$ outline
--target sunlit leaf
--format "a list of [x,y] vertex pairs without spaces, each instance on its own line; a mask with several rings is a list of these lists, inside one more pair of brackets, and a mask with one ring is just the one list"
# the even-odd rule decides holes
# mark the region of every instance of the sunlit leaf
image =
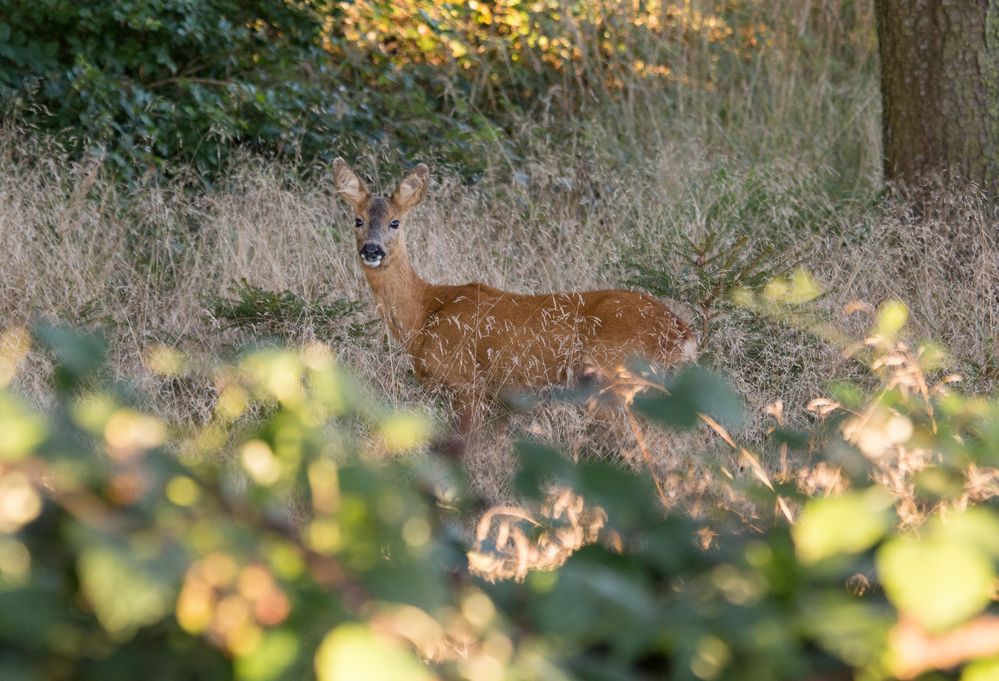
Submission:
[[810,301],[822,294],[823,291],[821,286],[808,271],[803,268],[799,268],[792,273],[790,280],[790,293],[786,302],[793,304],[800,304]]
[[419,661],[413,653],[391,639],[377,634],[365,625],[351,623],[338,626],[325,637],[316,654],[315,669],[319,681],[384,681],[388,679],[395,681],[429,681],[435,678]]
[[933,518],[927,527],[927,531],[937,538],[963,543],[969,546],[975,546],[999,559],[999,516],[995,511],[980,507],[972,507],[962,512]]
[[70,408],[71,415],[76,424],[96,435],[103,433],[108,422],[117,408],[115,401],[110,395],[98,392],[87,392],[73,401]]
[[0,536],[0,591],[10,588],[16,588],[21,586],[28,580],[31,569],[31,556],[26,546],[19,540],[9,537]]
[[285,351],[267,350],[253,353],[243,361],[241,368],[254,382],[258,388],[265,395],[285,404],[297,403],[303,395],[302,377],[302,362],[296,354]]
[[171,610],[174,597],[174,588],[137,561],[129,558],[121,551],[99,545],[86,548],[79,556],[78,567],[82,592],[90,603],[102,626],[114,637],[120,639],[130,638],[138,628],[157,622]]
[[893,499],[883,488],[874,487],[864,492],[814,499],[807,503],[792,530],[797,555],[805,563],[813,563],[837,555],[859,553],[873,546],[885,533],[891,525],[892,516],[889,510]]
[[890,613],[881,608],[854,598],[844,593],[826,596],[810,602],[802,609],[804,625],[824,649],[854,667],[862,667],[877,661],[884,651],[890,627],[894,623]]
[[45,440],[47,428],[44,419],[30,410],[11,394],[0,392],[0,461],[16,461],[25,458],[40,444]]
[[159,343],[148,350],[144,359],[146,365],[154,372],[164,376],[175,376],[179,375],[184,371],[186,360],[183,354],[174,348]]
[[994,658],[974,661],[965,668],[960,678],[960,681],[999,681],[999,657],[992,657]]
[[135,453],[158,446],[166,439],[167,433],[165,424],[158,418],[129,409],[119,409],[114,412],[105,424],[104,435],[111,455],[116,458],[128,458]]
[[959,541],[942,538],[924,539],[918,540],[899,537],[884,545],[877,553],[876,562],[880,580],[890,601],[902,612],[912,617],[929,631],[942,631],[959,624],[980,611],[990,602],[990,592],[996,577],[992,559],[975,547]]
[[426,445],[432,433],[431,425],[425,418],[416,414],[398,413],[390,416],[382,421],[379,432],[386,449],[389,453],[398,454],[416,450]]
[[43,503],[39,494],[29,477],[23,472],[15,470],[6,473],[0,472],[0,532],[16,531],[26,524],[37,518],[42,509]]
[[272,485],[280,479],[284,469],[281,461],[276,457],[268,444],[262,440],[254,439],[244,443],[240,453],[240,457],[243,467],[253,480],[261,485],[267,486]]
[[768,282],[763,291],[763,297],[773,303],[792,305],[798,305],[812,300],[822,294],[822,288],[807,270],[799,268],[789,277],[779,277]]
[[165,493],[168,500],[175,505],[187,507],[195,504],[200,496],[200,490],[197,484],[192,478],[185,476],[174,476],[168,483],[165,489]]
[[300,646],[298,638],[293,632],[281,630],[265,634],[260,643],[250,654],[238,658],[235,663],[235,674],[237,681],[270,681],[281,678],[283,673],[295,662],[300,650]]
[[888,300],[879,309],[875,329],[875,333],[880,336],[890,339],[894,338],[897,334],[905,325],[908,319],[908,309],[902,301],[894,300]]

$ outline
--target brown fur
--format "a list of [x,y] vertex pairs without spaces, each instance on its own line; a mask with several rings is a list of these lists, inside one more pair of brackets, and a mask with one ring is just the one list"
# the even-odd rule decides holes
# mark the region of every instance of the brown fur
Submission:
[[[694,357],[694,339],[689,327],[661,302],[644,293],[622,290],[612,290],[525,295],[505,291],[477,282],[460,285],[435,285],[422,280],[412,267],[407,254],[402,221],[426,193],[429,172],[422,164],[409,174],[389,198],[372,196],[365,185],[340,158],[333,165],[336,190],[354,209],[357,219],[364,223],[356,231],[358,250],[368,244],[383,247],[385,255],[378,267],[365,266],[365,275],[390,331],[412,357],[415,373],[421,382],[465,395],[484,394],[493,397],[509,391],[570,383],[592,365],[608,372],[635,356],[666,367]],[[399,220],[398,227],[389,227],[393,220]]]

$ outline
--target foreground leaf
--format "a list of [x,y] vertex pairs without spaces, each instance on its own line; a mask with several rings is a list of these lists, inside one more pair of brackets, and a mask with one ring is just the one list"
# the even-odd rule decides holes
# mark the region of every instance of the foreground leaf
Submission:
[[382,681],[390,679],[394,681],[430,681],[435,678],[410,651],[386,638],[377,635],[365,625],[351,623],[341,625],[332,630],[323,641],[316,654],[315,664],[318,681]]
[[959,624],[982,610],[990,601],[990,591],[996,577],[993,564],[990,558],[974,546],[950,539],[913,540],[906,538],[895,538],[879,550],[876,559],[879,577],[889,599],[903,615],[911,616],[929,631],[943,631]]
[[811,500],[805,507],[792,531],[792,536],[798,557],[807,565],[836,555],[860,553],[874,545],[888,530],[891,524],[890,511],[892,496],[882,488],[872,488],[864,492]]
[[80,556],[78,564],[82,590],[103,627],[116,639],[129,639],[138,628],[157,622],[171,610],[174,602],[174,588],[120,552],[104,546],[85,549]]

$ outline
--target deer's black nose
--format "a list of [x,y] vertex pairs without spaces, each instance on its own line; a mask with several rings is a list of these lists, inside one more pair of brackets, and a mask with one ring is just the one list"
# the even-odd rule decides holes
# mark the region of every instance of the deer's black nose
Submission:
[[368,243],[363,245],[360,251],[360,256],[366,260],[378,260],[384,258],[385,253],[381,246],[372,243]]

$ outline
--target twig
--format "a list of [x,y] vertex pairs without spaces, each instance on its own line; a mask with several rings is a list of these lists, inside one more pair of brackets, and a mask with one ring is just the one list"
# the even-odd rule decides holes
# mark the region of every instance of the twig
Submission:
[[948,669],[970,660],[999,656],[999,617],[983,615],[952,631],[938,635],[929,634],[919,625],[904,616],[889,634],[889,641],[894,654],[894,673],[900,680],[912,679],[927,671]]
[[222,87],[226,87],[233,84],[232,81],[201,77],[182,77],[174,77],[163,79],[146,84],[147,88],[152,89],[168,85],[180,85],[185,83],[207,85],[212,85]]
[[631,410],[626,406],[624,406],[624,411],[630,427],[636,439],[639,448],[647,465],[651,477],[656,487],[660,500],[664,506],[668,506],[668,501],[663,487],[654,469],[649,451],[643,434],[638,423]]

